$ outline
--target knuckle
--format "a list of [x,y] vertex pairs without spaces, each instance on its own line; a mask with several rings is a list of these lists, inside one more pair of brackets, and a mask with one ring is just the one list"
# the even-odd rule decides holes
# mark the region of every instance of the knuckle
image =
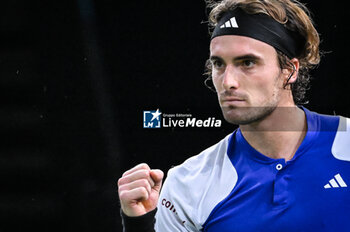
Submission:
[[118,187],[122,185],[122,179],[120,177],[117,182],[117,185]]
[[126,191],[121,191],[117,194],[119,194],[119,197],[121,201],[125,201],[127,199],[127,195]]
[[134,175],[138,177],[138,179],[145,179],[149,178],[150,175],[148,170],[143,169],[138,171],[136,171],[138,172]]
[[145,187],[141,187],[139,190],[142,197],[147,198],[148,198],[148,192],[146,188]]
[[122,191],[126,190],[126,186],[124,185],[120,185],[118,188],[118,192],[124,192]]
[[150,177],[150,173],[149,170],[143,170],[142,173],[146,178]]
[[140,166],[141,168],[145,169],[150,170],[150,169],[149,165],[145,163],[141,163]]
[[149,184],[148,186],[147,184],[146,189],[148,192],[150,194],[152,190],[152,188]]
[[127,178],[123,177],[121,178],[119,178],[118,181],[118,186],[120,186],[124,184],[125,183],[125,179]]
[[147,179],[141,179],[140,182],[141,185],[146,187],[147,185],[148,187],[149,183]]

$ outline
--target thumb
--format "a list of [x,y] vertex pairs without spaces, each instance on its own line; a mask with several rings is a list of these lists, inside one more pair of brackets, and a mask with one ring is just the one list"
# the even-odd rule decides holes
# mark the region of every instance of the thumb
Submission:
[[161,186],[162,186],[162,182],[164,175],[163,171],[162,171],[158,169],[154,169],[150,171],[150,172],[151,177],[155,183],[154,187],[152,188],[158,192],[160,192]]

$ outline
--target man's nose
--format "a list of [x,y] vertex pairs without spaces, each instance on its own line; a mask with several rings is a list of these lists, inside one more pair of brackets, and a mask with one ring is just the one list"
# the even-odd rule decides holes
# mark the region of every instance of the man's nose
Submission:
[[237,71],[233,65],[227,65],[224,73],[223,80],[223,87],[226,89],[224,90],[236,89],[239,87],[238,76]]

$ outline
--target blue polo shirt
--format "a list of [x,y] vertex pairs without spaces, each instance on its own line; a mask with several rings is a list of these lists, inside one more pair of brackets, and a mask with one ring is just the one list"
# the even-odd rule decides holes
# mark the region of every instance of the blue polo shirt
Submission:
[[239,128],[217,144],[207,149],[198,155],[186,160],[183,164],[171,169],[164,184],[159,201],[155,227],[156,231],[183,231],[230,232],[237,231],[241,232],[250,231],[350,231],[350,120],[339,116],[328,116],[315,113],[303,108],[306,115],[308,129],[303,141],[292,159],[287,162],[283,159],[272,159],[255,150],[245,139]]

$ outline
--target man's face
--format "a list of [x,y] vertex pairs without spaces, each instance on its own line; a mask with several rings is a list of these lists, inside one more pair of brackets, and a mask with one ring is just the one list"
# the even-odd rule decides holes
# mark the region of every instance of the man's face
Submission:
[[212,65],[212,79],[218,95],[220,105],[222,109],[224,117],[230,123],[242,125],[249,124],[263,119],[271,113],[281,102],[283,95],[283,78],[281,78],[282,73],[278,62],[276,50],[271,46],[263,42],[247,37],[230,35],[228,36],[220,36],[213,39],[210,45],[210,58]]

